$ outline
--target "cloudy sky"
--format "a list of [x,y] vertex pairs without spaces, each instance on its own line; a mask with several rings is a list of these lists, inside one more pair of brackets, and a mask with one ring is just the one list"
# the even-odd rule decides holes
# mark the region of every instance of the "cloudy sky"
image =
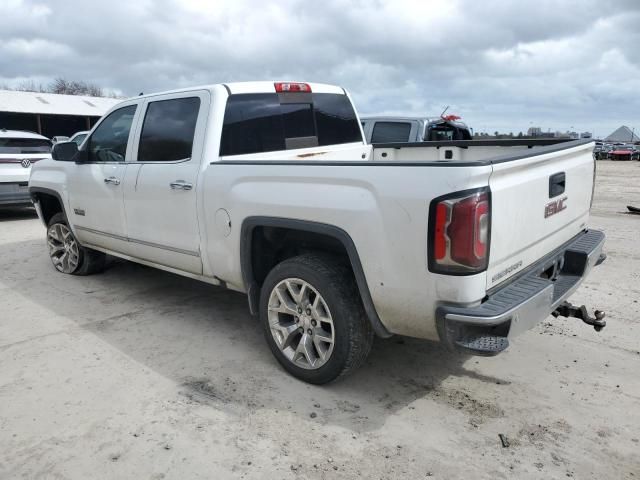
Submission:
[[588,130],[604,136],[623,123],[640,130],[640,0],[539,0],[535,1],[491,0],[277,0],[216,0],[92,0],[0,0],[0,85],[15,86],[26,81],[47,84],[56,77],[89,81],[126,96],[198,84],[261,79],[290,79],[337,83],[350,90],[361,113],[439,114],[446,104],[478,131],[526,131],[531,125],[553,130]]

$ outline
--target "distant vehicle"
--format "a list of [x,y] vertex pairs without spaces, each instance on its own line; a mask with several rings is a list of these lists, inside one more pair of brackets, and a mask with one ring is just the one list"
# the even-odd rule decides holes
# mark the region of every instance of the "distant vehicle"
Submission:
[[596,142],[594,147],[593,154],[595,159],[598,160],[602,159],[601,157],[603,153],[604,146],[603,146],[602,142]]
[[373,144],[392,143],[407,143],[432,141],[472,140],[471,129],[463,122],[459,121],[459,117],[452,115],[441,117],[410,117],[380,116],[362,117],[361,121],[367,143]]
[[17,205],[30,205],[31,201],[28,189],[28,182],[32,164],[46,158],[50,158],[51,142],[45,137],[31,132],[0,129],[0,206]]
[[594,158],[597,160],[604,160],[608,159],[609,152],[613,149],[612,145],[601,142],[596,142],[594,149]]
[[608,159],[614,161],[629,161],[635,158],[637,152],[633,146],[623,145],[625,146],[616,146],[613,150],[608,153]]
[[79,131],[72,135],[68,140],[69,141],[75,142],[78,146],[80,146],[89,133],[89,131]]
[[65,136],[55,136],[53,137],[52,137],[51,141],[54,145],[58,143],[65,142],[69,141],[69,137]]

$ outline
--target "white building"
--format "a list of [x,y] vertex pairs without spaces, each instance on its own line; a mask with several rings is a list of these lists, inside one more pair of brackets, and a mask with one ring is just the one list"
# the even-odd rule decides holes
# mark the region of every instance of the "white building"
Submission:
[[54,136],[69,136],[78,131],[87,130],[93,126],[97,120],[113,106],[123,100],[110,98],[43,93],[0,90],[0,128],[5,128],[11,130],[24,130],[36,132],[50,138]]

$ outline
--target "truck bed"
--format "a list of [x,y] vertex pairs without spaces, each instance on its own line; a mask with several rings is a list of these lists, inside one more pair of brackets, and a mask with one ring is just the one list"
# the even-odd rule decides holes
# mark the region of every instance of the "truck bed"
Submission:
[[[592,185],[593,160],[589,141],[536,140],[480,141],[435,142],[374,146],[371,158],[346,161],[317,155],[310,157],[235,159],[213,161],[205,173],[205,205],[230,205],[233,222],[242,224],[250,216],[288,218],[336,226],[349,233],[360,254],[365,278],[378,314],[389,330],[396,333],[437,339],[431,305],[437,301],[469,306],[481,302],[489,289],[505,281],[586,229]],[[436,198],[451,193],[490,186],[492,202],[491,244],[487,271],[472,275],[455,276],[435,274],[428,269],[429,204]],[[219,276],[242,290],[241,266],[230,259],[239,259],[240,231],[235,228],[227,238],[216,235],[214,211],[203,211],[207,217],[208,257],[213,258],[227,257],[231,260],[217,266]],[[545,219],[545,209],[549,201],[549,177],[558,172],[565,172],[571,201],[561,215]],[[442,159],[448,149],[452,159]]]
[[431,142],[373,144],[373,161],[414,162],[424,163],[437,162],[462,162],[470,165],[479,163],[487,165],[511,161],[526,157],[559,151],[578,146],[593,143],[590,139],[575,140],[565,139],[516,139],[512,140],[471,140]]

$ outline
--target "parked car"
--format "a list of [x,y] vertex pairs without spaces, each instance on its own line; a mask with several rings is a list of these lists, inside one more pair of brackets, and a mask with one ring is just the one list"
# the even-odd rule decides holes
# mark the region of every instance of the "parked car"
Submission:
[[447,118],[437,117],[406,117],[384,116],[366,116],[361,119],[365,137],[368,143],[374,144],[456,140],[472,140],[472,135],[470,129],[465,123],[458,120],[453,116]]
[[605,326],[601,315],[594,318],[564,302],[601,260],[605,234],[587,227],[595,173],[591,140],[445,141],[376,147],[368,146],[349,96],[342,88],[323,84],[248,82],[180,90],[136,97],[121,103],[103,117],[80,148],[73,141],[54,145],[53,159],[37,163],[30,178],[30,193],[46,229],[48,251],[54,266],[61,273],[80,275],[101,271],[109,254],[248,294],[250,312],[259,316],[270,350],[285,369],[298,378],[311,383],[323,384],[356,369],[367,357],[375,335],[386,337],[397,334],[441,341],[453,349],[475,355],[495,355],[505,350],[513,338],[550,315],[579,316],[597,328]]
[[65,136],[55,136],[53,137],[52,137],[51,141],[54,145],[58,143],[65,142],[69,141],[69,137]]
[[594,147],[593,154],[595,159],[598,160],[602,159],[602,157],[604,150],[604,146],[602,142],[596,142]]
[[616,161],[627,161],[632,160],[636,152],[633,146],[628,146],[618,146],[616,147],[608,153],[608,159]]
[[74,142],[79,146],[80,146],[89,133],[89,131],[79,131],[74,134],[70,137],[68,141],[70,141]]
[[606,144],[603,146],[602,159],[608,159],[609,155],[610,152],[616,148],[612,145],[610,144]]
[[45,158],[50,158],[51,142],[45,137],[31,132],[0,129],[0,206],[31,205],[31,200],[28,189],[28,183],[31,167],[35,163]]

